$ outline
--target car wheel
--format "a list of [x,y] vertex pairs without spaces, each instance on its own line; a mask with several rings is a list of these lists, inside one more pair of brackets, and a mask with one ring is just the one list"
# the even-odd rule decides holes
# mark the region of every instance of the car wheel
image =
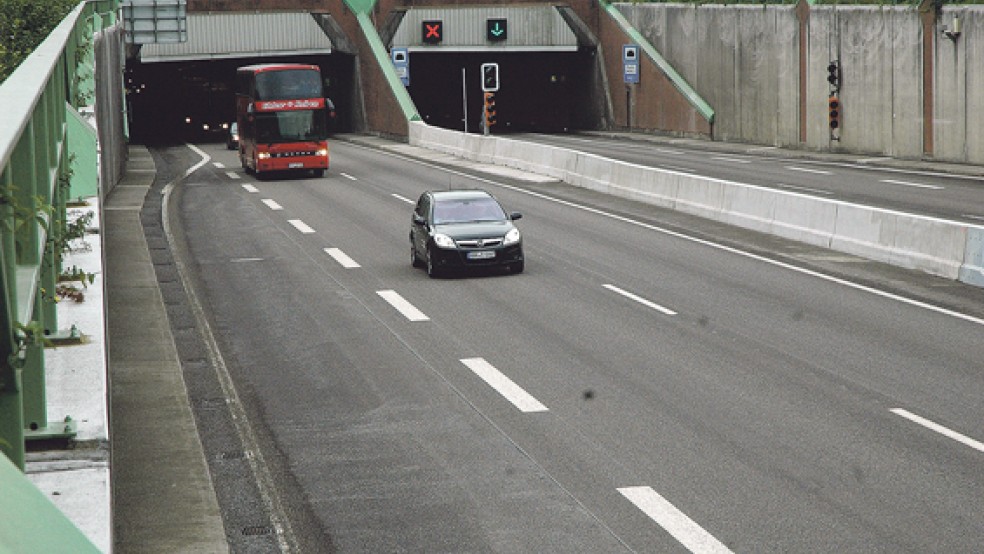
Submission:
[[410,248],[410,253],[411,263],[412,267],[417,268],[421,267],[421,261],[417,254],[412,242]]

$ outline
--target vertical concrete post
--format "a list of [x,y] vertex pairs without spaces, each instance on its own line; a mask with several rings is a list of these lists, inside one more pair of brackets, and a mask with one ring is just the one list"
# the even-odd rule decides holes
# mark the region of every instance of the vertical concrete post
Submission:
[[807,73],[808,63],[808,49],[810,3],[806,0],[798,0],[795,11],[799,23],[798,27],[799,67],[799,141],[804,145],[807,141],[807,93],[808,77]]
[[922,73],[923,105],[923,155],[931,158],[934,154],[934,90],[933,86],[935,70],[934,66],[936,35],[935,31],[938,15],[937,11],[938,5],[935,0],[923,0],[918,7],[922,26]]

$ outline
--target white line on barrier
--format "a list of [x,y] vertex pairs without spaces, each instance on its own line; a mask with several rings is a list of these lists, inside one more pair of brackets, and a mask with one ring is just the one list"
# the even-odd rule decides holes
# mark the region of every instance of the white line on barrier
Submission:
[[819,170],[794,166],[786,166],[787,171],[788,170],[824,175],[831,175],[832,172],[824,170]]
[[340,173],[340,176],[353,181],[358,180],[357,178],[346,173]]
[[902,417],[963,444],[984,453],[984,443],[982,443],[936,423],[907,411],[903,409],[892,409],[891,412]]
[[362,267],[338,248],[325,248],[324,251],[338,262],[339,264],[348,269]]
[[302,220],[294,219],[287,221],[299,231],[304,234],[308,234],[315,233],[314,229],[305,224]]
[[410,199],[394,193],[391,196],[403,202],[410,204],[415,204],[415,202],[414,201]]
[[232,171],[230,171],[226,172],[226,174],[229,178],[234,179],[241,179],[240,175]]
[[393,307],[412,322],[429,320],[429,317],[424,314],[396,292],[392,290],[377,291],[377,294],[389,303]]
[[283,210],[283,207],[275,201],[271,199],[263,199],[260,201],[272,210]]
[[888,179],[881,179],[880,182],[890,184],[894,184],[913,187],[930,189],[935,190],[943,190],[945,187],[937,185],[933,185],[896,180]]
[[725,554],[733,552],[649,486],[634,486],[632,487],[623,487],[616,489],[638,508],[667,531],[672,536],[691,552],[702,554]]
[[648,300],[637,295],[619,288],[610,284],[603,284],[602,286],[607,289],[629,299],[656,310],[666,315],[677,315],[677,312]]
[[248,192],[252,193],[256,193],[260,191],[254,186],[254,185],[246,183],[248,184],[242,184],[242,188]]
[[539,412],[548,411],[548,408],[485,360],[481,358],[460,359],[460,361],[522,412]]

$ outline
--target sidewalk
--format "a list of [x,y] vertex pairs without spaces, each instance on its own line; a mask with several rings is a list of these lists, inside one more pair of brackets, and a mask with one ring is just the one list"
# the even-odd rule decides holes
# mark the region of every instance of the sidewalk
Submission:
[[30,480],[103,552],[228,552],[228,543],[192,411],[140,215],[156,171],[151,155],[143,146],[130,146],[126,174],[101,207],[95,198],[89,199],[90,206],[69,209],[72,214],[95,213],[91,226],[102,234],[88,234],[84,248],[67,256],[64,267],[76,266],[96,276],[95,282],[82,289],[84,301],[62,300],[58,306],[59,328],[65,330],[75,325],[86,338],[85,344],[46,349],[46,370],[49,421],[60,421],[67,415],[76,421],[78,434],[70,449],[29,453],[26,471]]

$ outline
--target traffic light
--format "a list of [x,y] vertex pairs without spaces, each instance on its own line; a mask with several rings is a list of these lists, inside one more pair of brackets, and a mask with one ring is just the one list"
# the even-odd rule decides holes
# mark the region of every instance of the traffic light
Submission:
[[489,129],[496,124],[496,111],[495,94],[492,92],[484,92],[484,112],[485,128]]
[[831,95],[828,99],[828,111],[829,127],[832,132],[837,130],[840,126],[841,109],[839,99],[836,95]]
[[482,88],[483,92],[494,92],[499,90],[499,67],[497,63],[486,63],[481,65],[482,81]]
[[827,69],[828,75],[827,79],[831,89],[832,93],[836,94],[840,91],[841,83],[841,73],[838,60],[833,60],[828,64]]

